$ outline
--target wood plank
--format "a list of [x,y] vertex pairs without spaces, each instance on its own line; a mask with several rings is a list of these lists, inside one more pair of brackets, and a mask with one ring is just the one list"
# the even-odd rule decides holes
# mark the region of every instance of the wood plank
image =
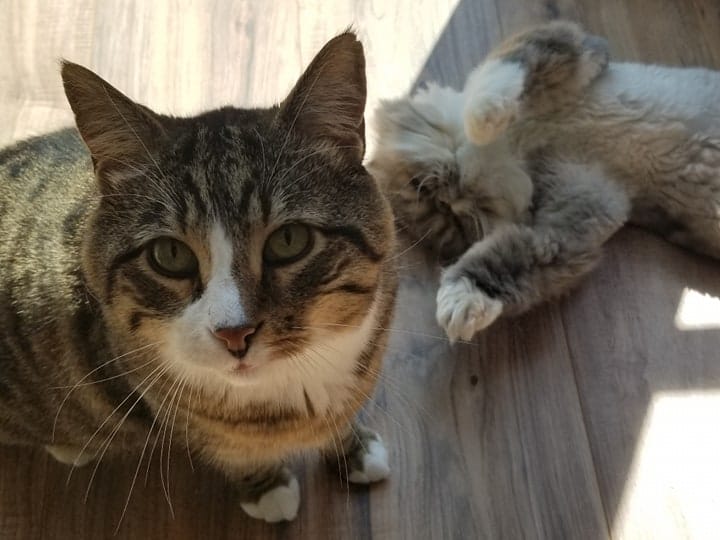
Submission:
[[[613,534],[620,538],[712,538],[720,525],[716,512],[683,489],[690,482],[695,493],[713,493],[720,479],[715,450],[719,447],[713,431],[687,429],[695,422],[717,423],[720,407],[710,391],[720,384],[720,333],[716,330],[682,331],[674,323],[683,291],[687,288],[720,297],[720,268],[717,262],[694,256],[638,230],[627,230],[612,242],[600,269],[563,305],[563,316],[603,499]],[[715,2],[698,0],[692,4],[665,0],[648,4],[641,2],[582,2],[578,9],[582,19],[597,32],[609,36],[615,58],[679,65],[701,65],[720,69],[718,34],[709,28],[720,21],[720,10]],[[674,429],[677,440],[666,435]],[[673,448],[674,455],[662,449]],[[714,317],[720,323],[720,311]]]
[[[409,468],[396,475],[402,482],[399,492],[419,494],[413,502],[398,499],[404,505],[392,514],[396,516],[410,511],[413,515],[428,516],[428,523],[412,531],[406,538],[605,538],[607,531],[570,363],[556,306],[550,306],[519,319],[501,321],[473,344],[450,347],[441,340],[410,335],[395,335],[391,347],[406,352],[401,356],[391,349],[387,367],[395,380],[412,382],[404,386],[408,399],[401,400],[385,385],[384,394],[390,401],[389,410],[396,414],[403,410],[403,402],[417,403],[422,422],[418,441],[396,430],[395,436],[405,458],[415,463],[416,472]],[[405,282],[396,325],[411,323],[406,329],[439,335],[433,320],[434,299],[426,292],[436,281],[416,269],[414,279]],[[439,512],[434,511],[435,500],[452,501]],[[425,474],[431,470],[437,485]]]
[[[671,401],[657,401],[676,396],[689,400],[706,395],[716,395],[720,382],[720,333],[719,329],[680,330],[675,323],[684,289],[696,290],[720,299],[720,277],[718,263],[690,255],[641,231],[629,230],[613,241],[600,269],[564,304],[564,322],[582,399],[586,423],[609,521],[619,537],[632,538],[640,531],[648,538],[710,538],[720,525],[716,512],[698,507],[693,499],[678,499],[676,475],[681,469],[696,480],[693,488],[701,492],[715,489],[720,479],[716,453],[695,453],[696,448],[718,448],[717,435],[712,422],[707,430],[678,429],[677,437],[685,437],[674,455],[668,453],[659,461],[667,468],[650,478],[642,462],[657,454],[672,440],[666,437],[666,423],[671,421],[673,411],[658,417],[652,413],[659,404],[662,413]],[[712,417],[720,419],[720,400],[703,401],[710,409],[688,408],[680,400],[676,406],[685,414],[683,421],[688,425]],[[659,519],[652,519],[643,508],[650,505]],[[660,515],[673,514],[672,527]],[[690,472],[699,467],[704,473],[698,476]],[[719,310],[713,317],[720,328]],[[645,489],[650,481],[654,490]]]

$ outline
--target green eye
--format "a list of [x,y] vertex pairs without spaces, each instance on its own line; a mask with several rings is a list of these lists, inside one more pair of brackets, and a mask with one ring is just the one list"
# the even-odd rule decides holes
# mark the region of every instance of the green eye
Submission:
[[313,237],[311,229],[307,225],[299,224],[289,224],[279,228],[272,233],[266,241],[263,254],[265,262],[278,265],[289,264],[301,259],[311,250],[313,243]]
[[163,237],[155,239],[150,246],[149,253],[149,260],[154,270],[163,275],[168,277],[181,279],[195,276],[198,271],[198,262],[196,257],[190,248],[182,242],[173,238],[167,237]]

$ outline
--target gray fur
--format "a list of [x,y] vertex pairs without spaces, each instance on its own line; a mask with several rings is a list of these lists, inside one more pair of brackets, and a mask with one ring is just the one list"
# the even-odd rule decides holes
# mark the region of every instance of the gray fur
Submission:
[[383,103],[377,113],[378,147],[368,166],[391,198],[400,230],[436,252],[446,265],[438,295],[437,319],[452,339],[468,339],[502,313],[515,314],[568,290],[598,259],[603,242],[628,221],[652,229],[668,240],[720,259],[720,73],[707,70],[609,63],[606,43],[568,22],[554,22],[514,36],[490,53],[486,61],[470,74],[463,93],[433,85],[411,97]]

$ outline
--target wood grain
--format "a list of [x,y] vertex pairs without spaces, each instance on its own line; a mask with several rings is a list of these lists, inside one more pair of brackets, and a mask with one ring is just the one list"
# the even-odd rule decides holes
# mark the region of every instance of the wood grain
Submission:
[[[711,537],[720,529],[717,514],[718,456],[717,420],[720,415],[720,327],[680,330],[676,324],[678,305],[686,288],[720,298],[720,263],[686,253],[640,231],[628,229],[610,243],[603,263],[572,296],[519,318],[499,322],[472,343],[449,347],[434,321],[435,267],[412,250],[402,261],[404,276],[382,383],[363,415],[385,435],[394,468],[391,480],[371,488],[346,487],[332,470],[311,455],[297,463],[304,495],[300,513],[294,523],[270,526],[245,518],[221,476],[179,454],[171,457],[168,505],[155,459],[146,478],[142,468],[116,538],[247,538],[506,539],[695,538]],[[269,105],[281,99],[325,40],[352,24],[365,42],[369,86],[369,121],[378,98],[397,96],[431,79],[460,87],[466,74],[497,40],[527,24],[566,16],[609,38],[615,58],[720,67],[720,6],[713,0],[547,0],[519,0],[281,1],[102,2],[98,0],[11,1],[0,14],[0,145],[72,122],[56,69],[60,56],[89,66],[132,97],[166,113],[187,114],[229,103],[241,106]],[[138,456],[94,466],[70,472],[41,451],[0,448],[0,538],[112,538],[129,494]]]

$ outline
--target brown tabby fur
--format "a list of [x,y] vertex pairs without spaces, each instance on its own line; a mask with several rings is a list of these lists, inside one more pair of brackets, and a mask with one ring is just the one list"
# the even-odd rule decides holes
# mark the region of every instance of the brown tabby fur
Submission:
[[[363,48],[350,32],[326,44],[282,105],[268,109],[222,108],[190,118],[164,117],[132,101],[85,68],[65,62],[61,75],[82,138],[69,129],[25,141],[0,152],[0,252],[3,262],[0,286],[0,440],[13,444],[47,445],[56,457],[75,462],[129,450],[141,456],[150,452],[146,445],[173,418],[188,419],[190,450],[227,472],[240,486],[251,477],[242,499],[254,503],[278,485],[289,485],[290,474],[281,466],[286,459],[304,449],[331,448],[337,439],[360,465],[367,442],[378,438],[372,432],[351,428],[354,416],[373,390],[380,368],[395,295],[394,236],[390,209],[371,176],[363,169],[365,84]],[[243,386],[227,383],[211,369],[213,362],[233,362],[208,331],[200,327],[178,332],[183,340],[169,349],[177,323],[201,301],[216,270],[211,247],[213,227],[220,227],[232,252],[232,284],[242,299],[242,315],[259,327],[247,357],[259,349],[268,351],[269,360],[258,368],[257,382]],[[284,267],[270,267],[262,261],[263,244],[274,227],[287,222],[308,223],[314,232],[315,248],[302,260]],[[191,248],[199,262],[199,274],[193,279],[171,279],[154,272],[148,262],[148,241],[171,234]],[[358,332],[363,322],[369,330],[358,349],[334,350],[329,358],[313,349]],[[185,445],[185,430],[169,431],[167,445]],[[281,516],[259,513],[267,521],[293,518],[292,507]],[[273,388],[274,379],[293,382]],[[319,385],[313,390],[299,386],[308,382]],[[316,400],[326,391],[329,403]]]

